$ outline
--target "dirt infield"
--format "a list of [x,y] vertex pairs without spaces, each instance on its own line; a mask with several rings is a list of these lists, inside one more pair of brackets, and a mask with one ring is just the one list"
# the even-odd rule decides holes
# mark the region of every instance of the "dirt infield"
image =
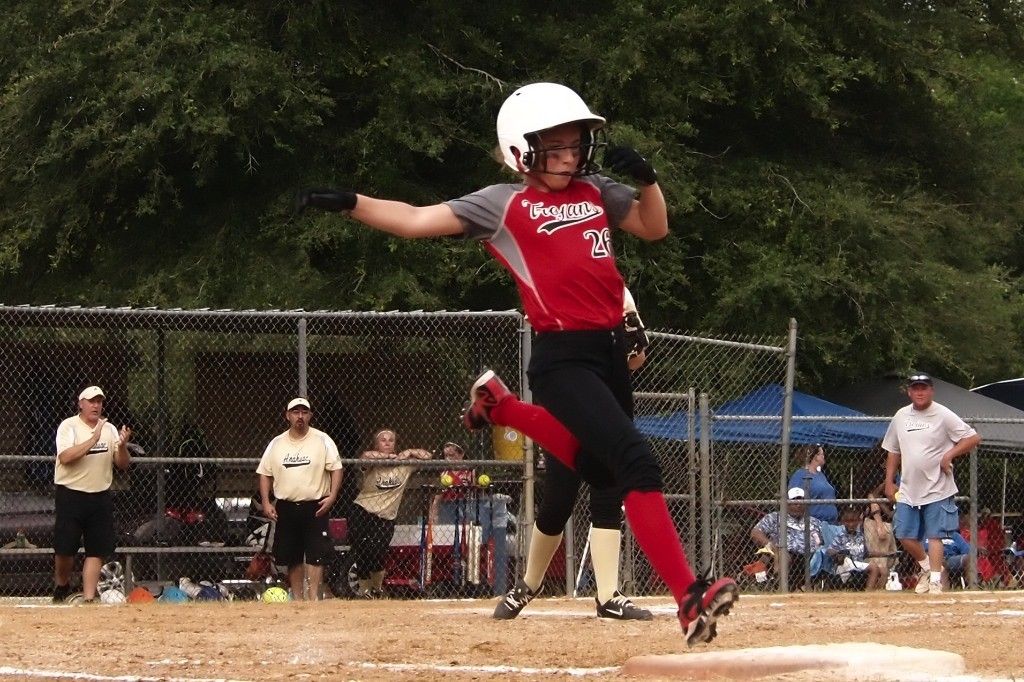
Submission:
[[[206,680],[329,679],[353,680],[588,679],[602,680],[623,678],[618,667],[635,654],[685,653],[671,605],[664,599],[637,600],[656,612],[654,622],[615,622],[594,618],[593,600],[538,599],[515,621],[495,621],[489,617],[496,601],[344,601],[272,604],[257,603],[99,606],[51,606],[40,603],[0,604],[0,680],[49,678]],[[934,596],[883,593],[818,593],[787,596],[744,595],[732,615],[721,622],[718,639],[702,651],[832,642],[875,642],[949,651],[964,655],[969,675],[982,679],[1020,679],[1024,666],[1024,592],[960,593]]]

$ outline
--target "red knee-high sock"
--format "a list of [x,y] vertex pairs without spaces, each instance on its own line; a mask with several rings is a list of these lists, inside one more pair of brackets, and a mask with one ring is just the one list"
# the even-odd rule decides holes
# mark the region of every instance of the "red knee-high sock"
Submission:
[[521,432],[538,443],[568,467],[575,469],[575,460],[579,447],[579,442],[567,428],[543,407],[524,402],[514,396],[503,400],[490,410],[489,417],[493,424],[511,427]]
[[651,565],[669,588],[677,603],[681,603],[688,589],[695,579],[690,567],[677,532],[667,507],[664,496],[661,491],[630,491],[624,498],[625,513],[631,529],[639,545],[646,555]]

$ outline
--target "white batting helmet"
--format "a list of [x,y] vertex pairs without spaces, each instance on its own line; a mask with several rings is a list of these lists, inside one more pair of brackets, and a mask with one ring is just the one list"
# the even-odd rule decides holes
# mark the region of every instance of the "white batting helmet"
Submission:
[[520,87],[507,98],[498,113],[496,126],[499,145],[505,164],[517,172],[529,171],[535,160],[535,134],[566,123],[580,122],[586,125],[590,138],[581,140],[582,157],[579,168],[574,175],[586,175],[595,173],[600,169],[593,161],[596,138],[595,133],[605,125],[605,119],[591,112],[580,96],[570,88],[556,83],[539,82]]

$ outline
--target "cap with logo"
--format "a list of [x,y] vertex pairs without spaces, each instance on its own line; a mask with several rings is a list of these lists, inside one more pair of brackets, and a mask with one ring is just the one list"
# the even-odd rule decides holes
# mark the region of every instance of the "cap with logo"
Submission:
[[788,490],[788,500],[805,499],[805,494],[803,488],[799,487],[793,487]]
[[287,410],[289,411],[298,407],[304,407],[307,409],[311,409],[310,404],[306,398],[299,397],[293,399],[289,402],[287,406]]
[[79,395],[79,400],[90,400],[98,396],[105,397],[102,389],[98,386],[93,385],[83,389]]
[[932,378],[928,375],[923,373],[916,373],[909,376],[907,380],[907,385],[912,386],[916,384],[922,384],[932,386],[933,382]]

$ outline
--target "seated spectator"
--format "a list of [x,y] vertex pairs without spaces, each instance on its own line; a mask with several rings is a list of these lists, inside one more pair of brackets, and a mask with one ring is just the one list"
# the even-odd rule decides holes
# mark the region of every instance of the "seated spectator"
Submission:
[[833,540],[826,551],[834,566],[834,572],[843,584],[853,587],[871,590],[881,588],[884,584],[887,574],[875,564],[868,562],[868,552],[866,546],[865,535],[862,528],[862,514],[856,507],[848,506],[841,511],[840,518],[843,529]]
[[[877,587],[883,588],[886,577],[896,564],[897,547],[891,524],[891,507],[882,500],[871,499],[863,523],[863,530],[868,563],[876,567],[883,579]],[[869,493],[869,498],[875,497]]]
[[981,515],[978,520],[978,571],[984,570],[989,574],[989,578],[983,579],[991,582],[993,586],[1009,587],[1014,580],[1009,561],[1011,554],[1007,552],[1007,531],[998,517],[986,508],[981,510]]
[[[1000,521],[988,508],[983,508],[978,519],[978,536],[976,544],[978,553],[978,567],[979,579],[983,582],[1007,586],[1013,582],[1013,578],[1007,558],[1005,530]],[[971,542],[971,537],[968,511],[964,510],[960,517],[960,532],[966,541]]]
[[[793,487],[788,492],[787,516],[785,520],[787,531],[787,549],[789,553],[789,584],[794,587],[803,584],[805,575],[805,556],[812,553],[823,544],[821,523],[817,518],[809,517],[810,533],[810,546],[805,542],[805,524],[806,508],[803,488]],[[766,551],[761,560],[771,556],[777,563],[777,555],[779,547],[780,521],[779,512],[769,512],[751,530],[750,537],[758,547]]]
[[[872,500],[869,509],[869,514],[873,514],[877,511],[881,516],[883,521],[892,522],[894,511],[891,501],[885,495],[885,484],[884,481],[873,488],[866,496]],[[900,482],[900,476],[898,472],[895,478],[896,485],[898,486]]]
[[1020,523],[1014,528],[1011,545],[1005,549],[1006,561],[1011,574],[1010,582],[1007,586],[1011,588],[1020,588],[1024,582],[1024,523]]
[[[955,530],[949,538],[942,538],[945,576],[944,587],[958,578],[963,576],[967,569],[970,547],[962,534]],[[924,545],[927,552],[928,541],[925,540]]]

